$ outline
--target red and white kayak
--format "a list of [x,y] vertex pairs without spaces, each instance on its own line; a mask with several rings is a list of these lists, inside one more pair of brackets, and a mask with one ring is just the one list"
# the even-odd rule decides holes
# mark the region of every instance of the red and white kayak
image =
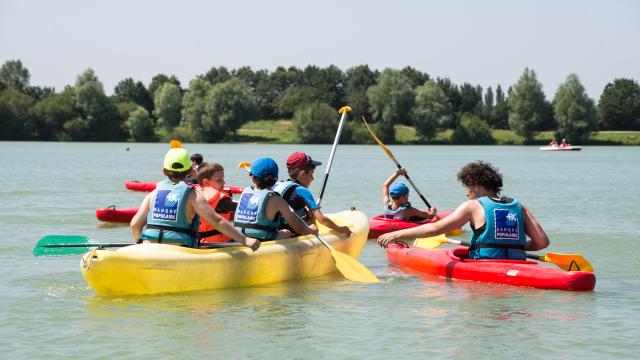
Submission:
[[96,209],[96,218],[101,221],[105,222],[120,223],[129,223],[138,210],[138,207],[128,208],[116,209],[115,204],[106,208],[102,208]]
[[[421,225],[438,221],[434,219],[428,219],[416,222],[414,221],[402,220],[386,219],[384,214],[369,219],[369,232],[368,239],[375,239],[381,235],[389,232],[411,228]],[[437,212],[438,218],[445,218],[453,212],[451,209],[446,211],[441,211]]]
[[[147,182],[142,182],[135,180],[125,180],[125,186],[128,190],[145,192],[149,192],[154,191],[158,182],[149,181]],[[233,194],[241,194],[244,188],[227,185],[224,188],[225,192],[229,192],[229,191]]]
[[540,152],[541,151],[579,151],[583,148],[581,146],[565,145],[567,146],[550,145],[548,146],[539,147]]
[[592,272],[582,271],[567,271],[542,265],[538,262],[525,260],[495,260],[491,259],[473,260],[467,259],[468,248],[464,247],[431,250],[413,247],[403,244],[390,244],[387,249],[387,257],[390,262],[400,267],[449,279],[456,279],[505,284],[509,285],[533,287],[541,289],[548,289],[578,291],[590,291],[595,288],[596,278]]

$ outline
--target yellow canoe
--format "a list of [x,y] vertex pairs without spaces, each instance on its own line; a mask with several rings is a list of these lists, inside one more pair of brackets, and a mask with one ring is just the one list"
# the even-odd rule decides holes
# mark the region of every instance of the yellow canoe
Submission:
[[[320,276],[337,271],[332,255],[314,236],[303,236],[295,238],[266,242],[255,253],[245,246],[206,250],[187,248],[164,244],[141,244],[124,247],[116,251],[96,249],[84,255],[81,261],[82,275],[89,286],[99,295],[111,296],[118,295],[167,293],[249,286]],[[366,242],[368,231],[368,217],[360,211],[344,211],[328,215],[336,224],[349,226],[352,231],[352,236],[339,235],[326,227],[320,227],[320,234],[336,249],[357,259]]]

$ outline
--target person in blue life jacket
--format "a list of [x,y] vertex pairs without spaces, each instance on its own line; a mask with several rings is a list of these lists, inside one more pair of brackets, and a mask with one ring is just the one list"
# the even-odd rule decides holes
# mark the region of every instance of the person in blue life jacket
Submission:
[[[278,193],[289,205],[295,213],[314,229],[318,229],[315,223],[316,219],[321,224],[331,229],[350,236],[352,231],[346,226],[340,226],[336,224],[329,218],[324,215],[317,204],[308,188],[314,179],[315,168],[323,163],[313,160],[310,156],[305,153],[299,152],[293,152],[287,159],[286,163],[289,175],[289,179],[275,184],[272,189]],[[283,228],[289,228],[288,224],[284,224]]]
[[435,206],[427,211],[423,211],[413,207],[409,201],[409,189],[406,184],[400,182],[394,183],[397,177],[407,175],[406,169],[402,168],[396,171],[383,183],[382,190],[382,201],[384,205],[385,218],[397,220],[418,221],[434,218],[437,212]]
[[191,164],[188,152],[182,148],[172,148],[165,154],[163,172],[167,179],[158,183],[157,188],[146,196],[130,223],[134,239],[139,243],[146,242],[156,242],[197,248],[197,240],[196,236],[200,217],[214,226],[222,233],[256,251],[260,247],[260,243],[257,239],[246,236],[233,227],[233,225],[215,212],[208,203],[204,196],[196,191],[184,181],[191,168]]
[[472,229],[469,253],[469,259],[509,259],[522,260],[526,259],[525,250],[537,251],[546,248],[549,244],[548,236],[530,211],[516,199],[498,196],[503,184],[501,174],[491,164],[481,161],[477,161],[464,166],[457,175],[458,180],[466,187],[468,200],[463,203],[449,216],[437,222],[381,235],[377,240],[379,245],[385,247],[390,243],[397,240],[412,239],[419,237],[430,237],[449,232],[469,223]]
[[293,233],[289,230],[280,229],[283,219],[288,223],[295,233],[302,235],[317,234],[318,230],[310,227],[292,211],[286,201],[276,192],[271,189],[278,179],[278,166],[272,158],[258,158],[250,168],[250,176],[254,187],[246,187],[240,196],[234,217],[234,224],[244,234],[265,241],[292,237]]

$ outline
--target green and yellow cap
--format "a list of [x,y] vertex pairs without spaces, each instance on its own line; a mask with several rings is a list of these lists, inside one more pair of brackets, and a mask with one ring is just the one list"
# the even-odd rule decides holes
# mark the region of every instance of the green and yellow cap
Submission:
[[164,169],[171,171],[182,172],[189,170],[191,167],[191,161],[188,152],[183,148],[171,148],[166,154],[164,158]]

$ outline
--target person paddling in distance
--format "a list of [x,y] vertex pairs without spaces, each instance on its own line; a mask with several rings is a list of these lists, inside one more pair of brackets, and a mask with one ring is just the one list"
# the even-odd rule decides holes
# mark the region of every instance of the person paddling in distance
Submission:
[[234,218],[234,225],[241,229],[242,233],[262,240],[272,240],[292,237],[291,230],[280,229],[283,217],[297,235],[318,234],[317,228],[311,228],[292,211],[287,203],[274,191],[270,189],[277,182],[279,169],[275,161],[270,158],[259,158],[251,166],[249,174],[253,183],[253,187],[248,187],[242,192]]
[[[316,229],[315,220],[327,227],[340,233],[351,236],[351,230],[346,226],[340,226],[336,224],[329,218],[324,215],[315,201],[312,194],[308,188],[314,179],[314,172],[316,167],[323,163],[313,160],[307,153],[295,152],[288,157],[286,162],[289,175],[289,179],[275,184],[272,189],[280,195],[288,204],[297,215],[313,228]],[[289,228],[288,223],[284,226]]]
[[[221,164],[204,162],[199,165],[197,172],[197,177],[199,185],[194,186],[202,194],[212,209],[227,221],[231,221],[237,205],[232,199],[231,194],[224,191],[225,180],[224,169]],[[205,220],[201,219],[197,235],[198,242],[228,242],[231,240],[229,236],[221,233],[216,227]]]
[[406,184],[400,182],[393,184],[397,177],[407,175],[406,169],[402,168],[395,171],[384,183],[382,187],[382,201],[384,205],[385,215],[385,219],[404,220],[417,221],[434,218],[437,213],[435,206],[427,211],[423,211],[412,207],[409,201],[409,189]]
[[196,234],[200,217],[224,234],[237,241],[249,247],[255,251],[260,247],[260,242],[254,238],[248,237],[236,230],[233,225],[215,212],[209,205],[203,195],[193,190],[191,186],[187,185],[184,181],[191,167],[188,152],[182,148],[172,148],[165,154],[163,172],[167,179],[158,183],[157,188],[146,196],[130,223],[134,239],[139,243],[144,242],[156,242],[197,248]]
[[[464,166],[457,175],[458,180],[466,187],[468,200],[460,205],[451,215],[437,222],[416,227],[384,234],[377,239],[379,245],[385,247],[396,240],[411,239],[419,237],[430,237],[446,233],[462,226],[468,222],[472,229],[469,253],[469,259],[511,259],[522,260],[526,259],[525,250],[540,250],[546,248],[549,244],[549,240],[544,230],[529,210],[516,199],[498,196],[503,184],[501,174],[491,164],[481,161],[477,161]],[[532,240],[527,242],[526,235]]]

